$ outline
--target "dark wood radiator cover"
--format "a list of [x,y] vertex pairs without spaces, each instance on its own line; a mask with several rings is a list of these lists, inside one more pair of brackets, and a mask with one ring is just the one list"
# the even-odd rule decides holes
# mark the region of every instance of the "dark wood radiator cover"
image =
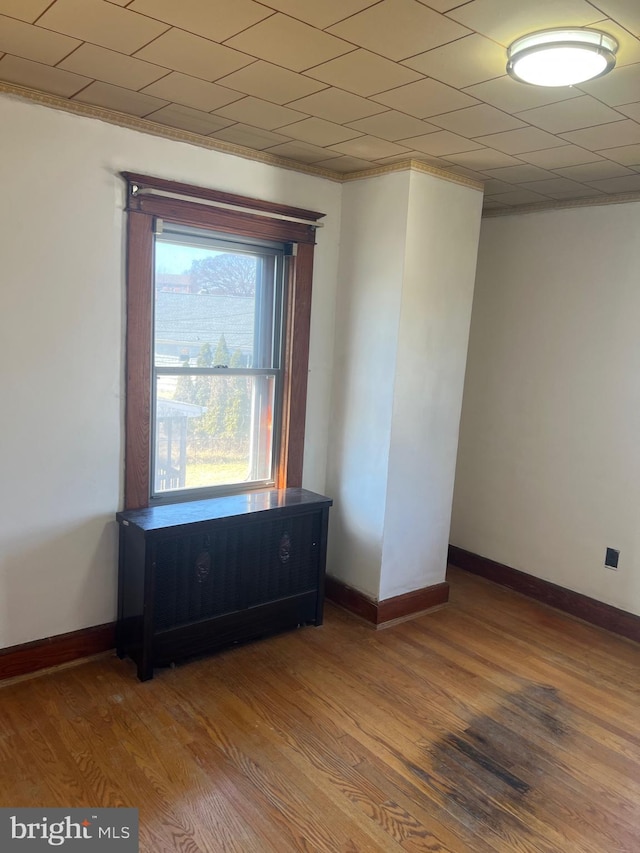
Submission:
[[207,500],[167,505],[117,513],[120,533],[117,651],[121,657],[128,655],[136,661],[140,680],[152,678],[154,667],[304,624],[322,624],[328,517],[331,499],[302,489],[276,489]]

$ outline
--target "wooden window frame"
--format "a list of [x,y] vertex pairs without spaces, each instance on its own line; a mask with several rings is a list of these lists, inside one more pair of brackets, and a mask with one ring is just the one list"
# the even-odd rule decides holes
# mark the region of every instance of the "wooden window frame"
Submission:
[[[176,223],[252,238],[273,240],[294,245],[294,252],[289,266],[283,325],[284,336],[283,386],[280,450],[276,473],[276,488],[301,487],[304,448],[313,264],[316,224],[325,214],[153,177],[123,171],[122,176],[127,182],[127,283],[125,455],[125,510],[149,507],[151,488],[151,408],[154,223],[156,218]],[[177,502],[186,498],[176,495]]]

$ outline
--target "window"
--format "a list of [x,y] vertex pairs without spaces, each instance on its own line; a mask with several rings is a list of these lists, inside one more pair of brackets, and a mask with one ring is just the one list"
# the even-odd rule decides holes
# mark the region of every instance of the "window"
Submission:
[[250,489],[301,485],[312,265],[316,222],[321,214],[148,177],[124,173],[128,182],[127,389],[125,486],[126,508],[146,506],[151,502],[192,499]]

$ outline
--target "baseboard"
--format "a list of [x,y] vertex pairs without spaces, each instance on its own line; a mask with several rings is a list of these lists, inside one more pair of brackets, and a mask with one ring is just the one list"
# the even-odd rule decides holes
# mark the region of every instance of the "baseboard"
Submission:
[[449,583],[440,583],[377,602],[364,594],[333,577],[326,577],[325,594],[329,600],[346,610],[353,613],[378,627],[390,622],[406,618],[447,603],[449,598]]
[[109,623],[6,648],[0,651],[0,680],[16,677],[69,662],[79,658],[88,657],[115,648],[115,623]]
[[573,591],[452,545],[449,545],[449,564],[509,588],[594,625],[640,643],[640,616],[625,611]]

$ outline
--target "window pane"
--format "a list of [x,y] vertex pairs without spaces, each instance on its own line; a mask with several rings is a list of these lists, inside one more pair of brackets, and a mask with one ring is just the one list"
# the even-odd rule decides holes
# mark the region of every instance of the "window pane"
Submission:
[[272,480],[274,423],[275,374],[252,376],[199,375],[161,376],[157,378],[155,414],[154,489],[156,494],[174,490],[229,485]]
[[215,240],[209,240],[206,245],[158,238],[156,244],[155,285],[154,349],[156,366],[178,366],[182,364],[204,367],[221,365],[250,368],[269,368],[278,366],[274,361],[274,338],[277,334],[276,310],[278,302],[274,283],[277,265],[277,254],[244,252],[215,247]]

